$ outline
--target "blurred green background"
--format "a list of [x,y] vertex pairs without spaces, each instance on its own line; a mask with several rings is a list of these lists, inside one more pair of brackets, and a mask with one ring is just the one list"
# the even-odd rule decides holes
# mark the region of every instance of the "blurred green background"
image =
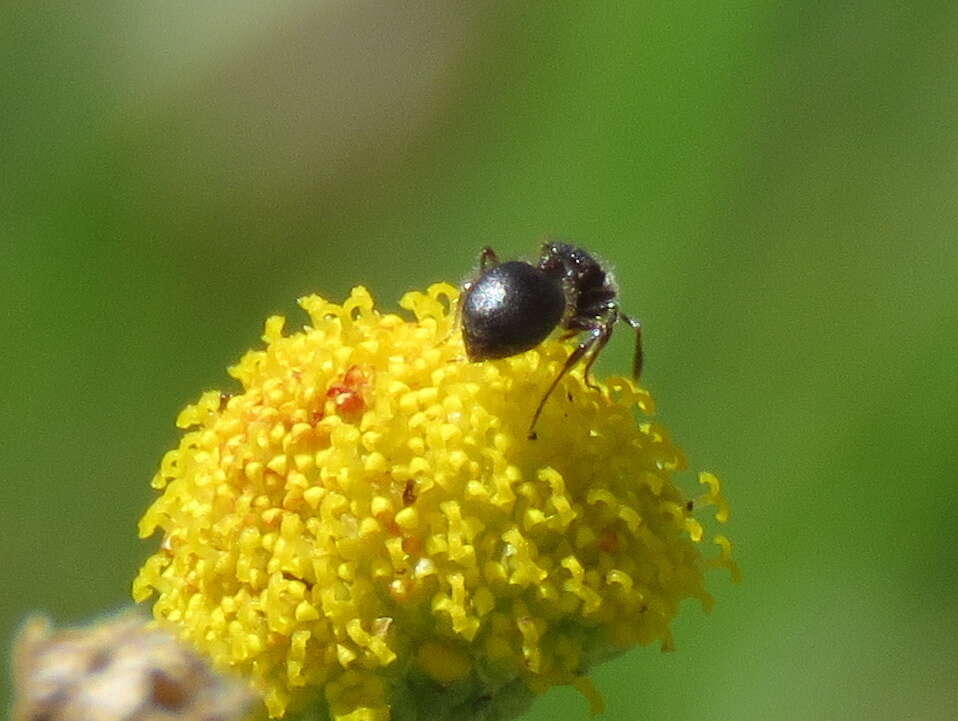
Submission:
[[[610,719],[958,719],[958,437],[958,3],[892,2],[451,3],[239,2],[55,4],[7,2],[0,11],[0,535],[0,632],[6,645],[25,613],[44,609],[61,622],[81,621],[125,602],[134,571],[153,545],[136,540],[135,521],[153,497],[148,482],[163,452],[175,443],[174,417],[204,389],[226,386],[225,367],[258,341],[267,314],[296,312],[294,298],[313,291],[339,298],[362,282],[391,310],[404,290],[467,277],[483,244],[507,256],[533,254],[545,233],[573,238],[614,264],[626,310],[644,320],[648,385],[693,468],[713,469],[723,478],[734,514],[728,527],[746,578],[739,586],[714,573],[715,611],[708,616],[690,602],[675,629],[677,653],[640,649],[596,670]],[[571,690],[559,689],[540,700],[527,719],[586,719],[588,706]],[[629,364],[630,340],[616,336],[600,370],[623,372]]]

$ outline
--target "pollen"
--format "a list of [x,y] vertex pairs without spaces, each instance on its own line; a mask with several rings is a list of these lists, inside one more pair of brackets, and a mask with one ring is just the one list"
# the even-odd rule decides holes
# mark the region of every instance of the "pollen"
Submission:
[[570,344],[551,338],[529,351],[503,360],[469,363],[455,322],[458,291],[447,283],[404,295],[400,304],[412,317],[377,311],[368,290],[358,286],[341,305],[313,295],[299,300],[310,321],[302,330],[287,333],[281,316],[266,321],[263,349],[250,351],[229,372],[241,387],[233,393],[206,392],[176,418],[184,433],[177,448],[166,454],[152,483],[160,494],[139,523],[140,537],[161,536],[156,553],[145,562],[132,586],[135,600],[152,602],[154,615],[217,664],[247,677],[272,717],[315,708],[336,721],[511,718],[551,686],[572,685],[595,711],[602,701],[586,674],[597,662],[638,645],[672,646],[670,626],[684,598],[713,603],[704,583],[708,568],[723,567],[737,574],[728,539],[710,532],[729,512],[716,475],[700,474],[705,493],[691,498],[677,483],[685,462],[664,428],[649,418],[654,406],[648,392],[621,376],[588,388],[579,368],[564,376],[538,421],[536,439],[526,436],[531,414],[570,353]]

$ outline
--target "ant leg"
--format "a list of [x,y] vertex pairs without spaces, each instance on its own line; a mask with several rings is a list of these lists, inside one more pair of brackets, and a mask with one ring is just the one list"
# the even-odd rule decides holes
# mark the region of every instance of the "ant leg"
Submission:
[[[473,284],[473,281],[469,281],[462,284],[460,288],[460,292],[453,311],[453,318],[448,331],[437,345],[442,345],[449,341],[461,325],[463,299]],[[500,262],[496,253],[491,247],[485,246],[481,252],[479,258],[480,274],[495,266]]]
[[459,296],[456,300],[453,312],[453,317],[447,332],[436,346],[446,344],[453,336],[461,325],[462,313],[462,302],[464,296],[471,286],[471,283],[465,283],[460,290]]
[[620,319],[624,321],[632,327],[636,334],[636,340],[633,361],[633,379],[638,380],[641,374],[643,363],[643,353],[642,342],[641,323],[637,320],[629,317],[624,314],[620,314]]
[[489,246],[483,248],[480,254],[479,262],[480,272],[484,272],[500,263],[497,255],[493,249]]
[[550,385],[540,401],[536,409],[529,427],[528,438],[531,440],[536,438],[534,428],[548,399],[566,373],[597,343],[601,340],[602,336],[605,332],[600,328],[596,328],[591,331],[589,337],[584,340],[570,355],[559,373]]
[[591,381],[590,376],[592,367],[598,356],[609,340],[612,334],[612,323],[606,323],[597,328],[601,333],[594,342],[595,347],[590,354],[584,369],[584,379],[586,386],[593,390],[599,391],[602,389]]

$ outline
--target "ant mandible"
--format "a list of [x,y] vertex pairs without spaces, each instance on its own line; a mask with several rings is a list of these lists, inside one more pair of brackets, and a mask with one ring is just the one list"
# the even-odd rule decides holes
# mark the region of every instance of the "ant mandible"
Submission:
[[528,438],[536,439],[535,426],[547,400],[565,374],[586,355],[584,375],[586,386],[599,390],[590,379],[590,371],[598,355],[611,337],[616,321],[623,320],[637,332],[633,364],[633,377],[639,379],[643,361],[640,323],[621,312],[617,299],[618,291],[610,273],[586,251],[570,244],[549,240],[543,244],[537,265],[519,261],[501,262],[490,247],[484,248],[480,256],[478,278],[464,285],[460,310],[463,337],[467,356],[471,362],[508,357],[528,350],[539,344],[558,326],[564,328],[563,341],[580,333],[587,334],[570,356],[539,402],[529,427]]

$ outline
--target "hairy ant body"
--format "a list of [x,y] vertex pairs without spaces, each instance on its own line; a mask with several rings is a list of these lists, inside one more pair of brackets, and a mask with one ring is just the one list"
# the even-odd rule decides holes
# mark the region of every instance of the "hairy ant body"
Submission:
[[536,438],[534,428],[547,400],[562,378],[578,361],[587,356],[584,377],[589,388],[598,389],[590,379],[590,371],[598,355],[611,337],[616,321],[623,320],[636,331],[636,343],[632,370],[635,378],[639,377],[643,361],[640,323],[621,312],[617,298],[618,290],[609,272],[585,250],[567,243],[548,241],[543,244],[537,265],[519,261],[500,262],[492,248],[485,247],[480,256],[479,277],[465,285],[461,306],[462,333],[468,359],[473,362],[512,356],[539,345],[557,326],[566,330],[563,339],[586,333],[536,407],[529,430],[529,439]]

